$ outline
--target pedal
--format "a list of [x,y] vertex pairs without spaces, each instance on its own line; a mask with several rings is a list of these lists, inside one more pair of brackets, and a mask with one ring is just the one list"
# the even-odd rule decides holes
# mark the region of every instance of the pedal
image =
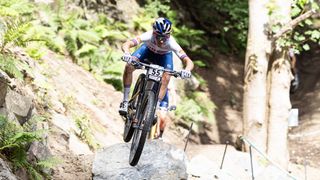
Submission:
[[126,117],[127,113],[128,112],[122,111],[119,110],[118,113],[119,111],[120,116]]

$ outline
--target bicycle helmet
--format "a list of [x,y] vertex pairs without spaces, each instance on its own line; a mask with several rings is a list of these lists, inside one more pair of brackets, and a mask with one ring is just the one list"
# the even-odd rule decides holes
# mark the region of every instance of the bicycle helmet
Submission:
[[172,25],[171,21],[168,20],[168,19],[161,17],[156,19],[153,25],[153,29],[157,34],[164,35],[170,34],[172,29]]

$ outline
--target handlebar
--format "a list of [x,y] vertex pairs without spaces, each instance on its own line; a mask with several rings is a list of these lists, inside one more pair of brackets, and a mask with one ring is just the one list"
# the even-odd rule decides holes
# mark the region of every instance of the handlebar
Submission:
[[[131,62],[131,66],[132,65],[137,69],[147,69],[151,68],[154,69],[158,69],[160,68],[155,68],[153,67],[149,64],[138,61],[132,60]],[[180,77],[181,77],[181,72],[173,70],[163,69],[161,69],[165,72],[167,72],[171,75],[177,78]]]

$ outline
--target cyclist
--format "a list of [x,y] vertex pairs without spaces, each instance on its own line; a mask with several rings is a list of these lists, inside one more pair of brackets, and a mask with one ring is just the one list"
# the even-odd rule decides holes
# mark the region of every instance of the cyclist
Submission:
[[[181,78],[183,79],[191,77],[191,71],[193,68],[193,63],[171,34],[172,32],[172,22],[165,18],[161,17],[157,18],[153,24],[153,30],[148,31],[133,39],[126,41],[122,46],[122,50],[124,54],[121,59],[127,62],[124,70],[123,79],[124,91],[123,100],[120,105],[119,111],[120,115],[126,115],[127,113],[130,88],[132,81],[132,74],[135,69],[131,64],[132,60],[148,63],[150,62],[159,65],[166,69],[173,70],[173,66],[172,51],[181,59],[185,66],[185,69],[181,71]],[[170,80],[170,75],[165,72],[162,78],[162,83],[159,94],[158,104],[163,98],[166,92],[168,84]],[[130,48],[134,47],[140,44],[141,42],[142,44],[131,56]],[[149,62],[145,62],[148,58]]]

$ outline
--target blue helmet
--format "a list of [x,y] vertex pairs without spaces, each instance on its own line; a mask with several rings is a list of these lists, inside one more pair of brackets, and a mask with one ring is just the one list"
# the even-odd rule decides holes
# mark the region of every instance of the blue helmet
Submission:
[[172,29],[172,24],[170,20],[166,19],[167,18],[159,17],[161,18],[157,18],[153,24],[153,30],[157,33],[161,35],[163,35],[170,34]]

